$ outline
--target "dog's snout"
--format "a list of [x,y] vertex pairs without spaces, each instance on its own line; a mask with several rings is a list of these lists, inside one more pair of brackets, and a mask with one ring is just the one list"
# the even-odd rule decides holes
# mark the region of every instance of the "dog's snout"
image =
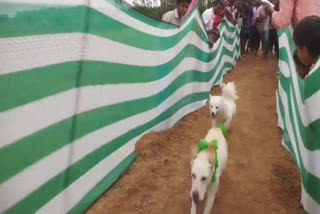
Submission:
[[199,192],[196,190],[192,192],[192,196],[193,200],[197,203],[199,200]]
[[193,191],[192,195],[194,198],[198,198],[199,196],[199,192],[195,190],[196,191]]

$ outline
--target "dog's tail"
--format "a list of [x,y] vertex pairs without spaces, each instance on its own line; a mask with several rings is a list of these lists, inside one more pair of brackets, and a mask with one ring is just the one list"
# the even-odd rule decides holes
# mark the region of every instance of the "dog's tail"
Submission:
[[223,88],[222,91],[222,96],[227,99],[236,100],[239,98],[237,94],[236,87],[235,89],[235,84],[232,82],[227,83]]
[[225,87],[226,84],[222,81],[219,83],[219,86],[221,89]]

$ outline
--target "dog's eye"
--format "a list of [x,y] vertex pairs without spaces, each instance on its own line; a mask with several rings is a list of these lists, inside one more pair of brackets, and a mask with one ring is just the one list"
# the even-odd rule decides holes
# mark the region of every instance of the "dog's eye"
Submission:
[[194,174],[192,174],[192,178],[195,179],[196,179],[196,175]]
[[217,107],[216,105],[216,109],[219,109],[218,105]]
[[210,107],[213,108],[212,104]]
[[203,181],[203,182],[207,180],[207,177],[203,177],[202,176],[201,181]]

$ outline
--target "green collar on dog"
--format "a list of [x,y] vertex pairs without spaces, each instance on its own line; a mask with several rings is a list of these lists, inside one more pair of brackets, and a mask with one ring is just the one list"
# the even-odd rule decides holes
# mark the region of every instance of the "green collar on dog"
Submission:
[[[218,151],[217,153],[218,148],[218,144],[217,140],[211,140],[213,141],[209,142],[212,143],[215,149],[215,171],[211,179],[212,183],[215,183],[216,179],[216,171],[219,165],[218,156]],[[209,143],[205,140],[200,140],[200,142],[198,146],[198,149],[197,153],[199,153],[204,150],[207,150],[209,146]],[[222,124],[223,125],[219,125],[219,127],[221,130],[224,136],[227,134],[227,131],[224,125]]]

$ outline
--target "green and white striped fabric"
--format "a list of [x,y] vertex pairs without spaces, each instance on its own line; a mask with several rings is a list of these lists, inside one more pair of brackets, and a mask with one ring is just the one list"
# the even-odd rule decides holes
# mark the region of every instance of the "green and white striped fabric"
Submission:
[[218,83],[226,72],[232,68],[239,56],[239,28],[234,27],[229,23],[219,26],[222,37],[211,50],[208,46],[208,40],[198,11],[194,10],[180,28],[157,22],[119,4],[117,0],[0,0],[0,173],[0,213],[81,213],[114,183],[135,158],[135,144],[142,135],[150,131],[157,131],[169,128],[185,115],[203,106],[208,97],[211,86]]
[[302,196],[301,201],[306,212],[310,214],[320,214],[320,89],[320,59],[316,64],[307,78],[303,80],[297,75],[294,61],[292,57],[295,49],[294,43],[292,40],[292,26],[290,28],[279,32],[280,57],[279,66],[280,71],[278,88],[277,92],[278,114],[278,121],[279,127],[283,129],[283,144],[290,152],[294,158],[301,174],[302,184]]

